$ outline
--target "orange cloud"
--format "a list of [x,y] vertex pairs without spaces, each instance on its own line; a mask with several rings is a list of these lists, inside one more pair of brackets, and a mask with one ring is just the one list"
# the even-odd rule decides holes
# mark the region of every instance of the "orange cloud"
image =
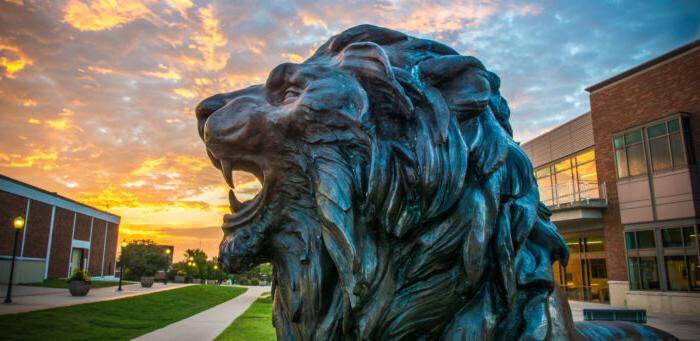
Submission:
[[304,61],[304,57],[301,56],[301,55],[293,53],[282,53],[282,57],[287,59],[288,60],[293,63],[300,63]]
[[171,7],[177,10],[183,17],[187,17],[187,10],[193,6],[193,2],[189,0],[166,0],[166,3]]
[[108,68],[101,67],[97,66],[89,66],[88,69],[98,74],[110,74],[114,71],[112,69]]
[[219,48],[226,46],[227,40],[219,28],[220,24],[215,15],[213,6],[211,5],[198,9],[198,16],[201,22],[201,32],[197,32],[192,39],[196,42],[195,48],[201,53],[203,60],[199,64],[209,71],[217,71],[223,69],[226,65],[230,55],[224,51],[218,51]]
[[190,99],[194,98],[196,95],[194,92],[188,89],[184,88],[177,88],[173,90],[177,95],[178,95],[185,98]]
[[58,153],[55,147],[51,147],[47,149],[33,149],[30,154],[23,156],[19,154],[6,154],[0,153],[0,166],[15,168],[37,167],[44,170],[51,170],[58,167],[56,162],[58,159]]
[[64,10],[64,21],[80,31],[100,31],[115,28],[139,19],[151,17],[154,16],[149,9],[144,5],[143,1],[121,0],[101,0],[91,1],[89,4],[76,0],[69,1]]
[[31,99],[25,99],[22,101],[22,105],[26,107],[33,107],[37,105],[37,102],[35,100]]
[[181,75],[179,73],[172,69],[160,63],[159,67],[161,71],[154,71],[144,72],[143,74],[145,75],[154,77],[167,80],[179,80],[181,79]]
[[5,75],[9,78],[14,78],[14,74],[24,69],[26,65],[32,65],[33,61],[24,54],[18,47],[0,42],[0,66],[4,67],[5,71]]

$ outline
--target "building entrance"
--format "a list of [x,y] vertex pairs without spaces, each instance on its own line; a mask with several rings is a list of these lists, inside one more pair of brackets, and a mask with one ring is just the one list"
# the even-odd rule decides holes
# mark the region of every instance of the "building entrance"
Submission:
[[553,271],[555,280],[565,291],[569,299],[586,301],[609,302],[609,294],[603,234],[602,230],[594,232],[562,234],[570,251],[570,258],[567,266],[565,267],[558,263],[553,264]]
[[77,248],[73,248],[71,254],[71,260],[69,270],[69,277],[73,275],[77,268],[78,269],[86,270],[87,266],[87,249]]

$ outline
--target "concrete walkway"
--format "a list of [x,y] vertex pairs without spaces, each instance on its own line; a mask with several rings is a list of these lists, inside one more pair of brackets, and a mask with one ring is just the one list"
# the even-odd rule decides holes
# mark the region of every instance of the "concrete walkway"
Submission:
[[263,292],[270,291],[270,287],[253,286],[249,286],[246,292],[235,298],[207,310],[134,339],[136,341],[160,341],[164,340],[175,341],[188,341],[192,340],[205,341],[213,340],[222,332],[237,318],[245,312],[248,308]]
[[[12,304],[6,304],[0,303],[0,315],[11,314],[79,304],[112,300],[136,296],[179,288],[192,284],[184,284],[170,283],[166,285],[160,283],[156,283],[150,288],[142,288],[140,283],[124,285],[121,292],[117,291],[117,286],[94,289],[91,289],[87,296],[81,297],[72,297],[67,289],[63,289],[40,287],[34,287],[18,285],[12,287]],[[1,285],[0,290],[4,297],[7,287],[6,285]]]
[[[681,340],[700,340],[700,316],[688,315],[675,315],[651,312],[647,311],[647,325],[663,330],[675,336]],[[574,321],[583,321],[583,308],[611,309],[611,305],[597,303],[574,301],[569,301]]]

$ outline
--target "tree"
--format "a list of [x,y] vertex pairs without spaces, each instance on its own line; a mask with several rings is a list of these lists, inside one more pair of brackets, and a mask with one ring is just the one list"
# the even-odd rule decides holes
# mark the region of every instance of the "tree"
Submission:
[[159,270],[165,270],[168,266],[168,256],[164,254],[163,249],[159,247],[151,240],[134,240],[129,243],[123,250],[120,261],[124,261],[125,271],[125,278],[135,280],[137,280],[145,274],[152,274]]
[[187,269],[187,274],[191,277],[197,277],[201,279],[206,279],[206,275],[208,271],[207,260],[207,256],[205,252],[200,249],[187,249],[184,254],[188,266]]

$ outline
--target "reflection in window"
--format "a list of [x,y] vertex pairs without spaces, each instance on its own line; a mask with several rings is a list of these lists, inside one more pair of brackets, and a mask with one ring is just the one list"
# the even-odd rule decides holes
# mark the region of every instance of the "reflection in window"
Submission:
[[667,280],[668,289],[674,291],[687,291],[689,288],[689,277],[688,270],[686,264],[685,256],[666,256],[665,261]]
[[628,257],[628,263],[630,286],[631,290],[660,290],[660,285],[656,259],[656,257]]
[[637,245],[639,249],[654,248],[655,246],[654,236],[652,230],[647,230],[645,231],[640,231],[636,232]]
[[683,235],[684,243],[686,247],[695,247],[697,240],[697,236],[694,232],[694,231],[693,227],[686,227],[684,228],[683,229]]
[[660,232],[662,232],[663,247],[682,247],[685,245],[683,244],[682,229],[680,228],[671,228],[669,229],[664,229]]
[[535,175],[538,184],[540,195],[540,200],[547,205],[556,205],[592,199],[600,199],[600,193],[597,176],[595,161],[595,153],[593,149],[581,152],[571,157],[535,169]]
[[694,255],[690,255],[692,256],[687,256],[688,261],[688,265],[690,276],[690,289],[696,291],[700,291],[700,269],[698,266],[698,257]]

